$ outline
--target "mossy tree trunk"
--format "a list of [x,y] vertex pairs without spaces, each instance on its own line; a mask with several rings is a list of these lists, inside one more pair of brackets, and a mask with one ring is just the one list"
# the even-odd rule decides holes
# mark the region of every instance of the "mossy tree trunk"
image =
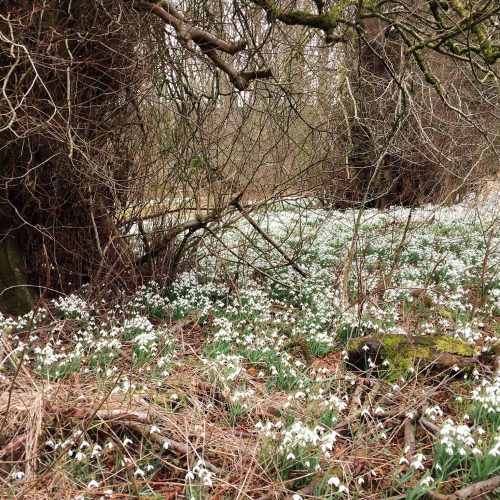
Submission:
[[24,260],[18,244],[12,233],[12,227],[13,223],[12,210],[8,202],[6,189],[0,188],[0,310],[2,313],[15,314],[23,314],[30,311],[34,305],[34,299],[29,289],[24,271]]

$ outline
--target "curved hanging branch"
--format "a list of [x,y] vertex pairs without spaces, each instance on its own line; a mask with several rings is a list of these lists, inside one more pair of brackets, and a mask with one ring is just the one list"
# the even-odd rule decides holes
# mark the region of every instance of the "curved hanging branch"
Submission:
[[192,52],[195,51],[193,44],[196,46],[211,60],[213,64],[227,74],[232,84],[240,91],[247,89],[252,81],[256,79],[273,77],[270,69],[266,69],[253,71],[239,71],[229,62],[224,59],[220,54],[220,52],[230,55],[234,55],[243,50],[247,47],[247,41],[243,39],[235,42],[228,42],[204,30],[200,29],[195,26],[174,6],[170,0],[161,0],[158,4],[143,0],[139,0],[139,4],[142,8],[151,12],[161,19],[164,23],[173,27],[176,33],[176,37],[185,48]]
[[[357,33],[360,38],[365,30],[364,23],[370,19],[377,19],[384,23],[388,30],[394,30],[399,34],[407,48],[407,56],[412,55],[427,81],[441,93],[439,86],[425,62],[425,52],[432,51],[469,63],[487,77],[494,73],[493,66],[500,57],[500,44],[496,38],[495,20],[500,12],[500,7],[490,2],[479,3],[467,9],[460,0],[423,3],[417,13],[412,2],[401,2],[396,6],[384,1],[347,0],[335,2],[329,9],[322,0],[313,0],[316,14],[305,9],[291,9],[274,0],[251,0],[250,3],[261,9],[265,14],[269,23],[279,22],[289,26],[300,26],[322,31],[326,43],[331,44],[339,42],[347,43]],[[273,74],[269,68],[252,71],[239,71],[229,59],[223,55],[233,56],[247,48],[247,41],[243,39],[229,42],[212,33],[196,26],[169,0],[150,1],[138,0],[134,5],[154,14],[166,24],[174,28],[176,37],[187,50],[196,54],[202,53],[218,68],[228,75],[230,82],[239,90],[246,90],[253,80],[270,78]]]

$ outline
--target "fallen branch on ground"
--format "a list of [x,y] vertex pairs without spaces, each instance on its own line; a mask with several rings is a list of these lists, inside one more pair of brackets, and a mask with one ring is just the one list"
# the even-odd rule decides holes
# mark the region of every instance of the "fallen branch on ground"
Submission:
[[[155,432],[151,432],[148,413],[144,411],[113,409],[110,410],[100,410],[96,413],[95,417],[100,420],[111,422],[117,422],[121,423],[130,429],[159,444],[168,449],[171,449],[185,455],[189,454],[191,449],[188,445],[174,440]],[[207,469],[217,474],[220,473],[220,469],[215,465],[204,459]]]
[[463,500],[482,497],[482,495],[493,492],[495,489],[500,488],[500,474],[491,478],[471,485],[459,490],[454,493],[449,495],[436,493],[437,492],[430,492],[427,494],[429,499],[436,500]]

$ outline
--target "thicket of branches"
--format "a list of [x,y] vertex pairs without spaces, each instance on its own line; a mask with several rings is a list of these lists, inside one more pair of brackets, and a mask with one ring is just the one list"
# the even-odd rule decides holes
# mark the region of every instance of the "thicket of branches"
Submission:
[[366,206],[451,201],[484,185],[485,179],[495,175],[498,164],[498,28],[500,7],[494,1],[291,1],[245,0],[227,1],[53,0],[6,0],[0,6],[0,229],[2,233],[0,281],[2,308],[21,311],[31,304],[22,268],[33,291],[46,290],[68,291],[86,282],[106,282],[106,286],[133,287],[146,276],[172,276],[205,227],[218,224],[225,212],[246,213],[248,199],[264,201],[281,195],[316,194],[330,207]]

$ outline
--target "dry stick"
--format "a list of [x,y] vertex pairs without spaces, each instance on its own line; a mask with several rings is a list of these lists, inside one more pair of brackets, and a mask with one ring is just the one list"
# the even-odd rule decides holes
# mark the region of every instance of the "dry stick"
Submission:
[[[246,259],[245,261],[246,264],[260,274],[261,274],[273,282],[288,289],[293,289],[293,287],[286,283],[272,276],[256,266]],[[221,243],[226,250],[238,259],[242,258],[224,243],[208,226],[206,229],[215,239]]]
[[[98,419],[120,423],[144,436],[147,440],[148,437],[157,443],[172,449],[183,454],[188,455],[190,451],[189,446],[183,443],[165,437],[158,433],[150,431],[146,424],[149,424],[149,417],[147,412],[143,411],[113,409],[115,410],[99,410],[95,415]],[[216,466],[205,460],[206,468],[217,474],[220,473],[220,469]],[[134,423],[136,421],[141,423]]]
[[0,452],[0,460],[6,458],[10,455],[13,456],[15,452],[21,448],[25,447],[28,435],[29,434],[25,433],[17,436],[8,443]]
[[491,478],[471,485],[459,490],[454,493],[449,495],[432,492],[427,493],[428,498],[435,500],[463,500],[470,499],[484,495],[491,492],[500,487],[500,474]]
[[207,247],[208,251],[212,254],[219,263],[227,278],[229,286],[236,296],[239,304],[240,308],[242,308],[242,302],[240,294],[238,288],[237,284],[233,276],[227,267],[223,259],[222,259],[211,249]]
[[424,418],[420,418],[419,421],[422,426],[423,427],[429,431],[435,434],[436,434],[439,432],[439,428],[433,423]]
[[240,203],[238,199],[234,199],[231,203],[260,235],[279,252],[292,267],[294,269],[303,277],[307,277],[308,275],[302,268],[298,266],[294,260],[290,258],[277,242],[274,241],[268,234],[263,231],[260,227],[250,216],[244,209]]
[[412,457],[415,451],[416,446],[416,442],[414,428],[414,418],[406,418],[404,422],[404,430],[405,452],[405,457],[409,463]]

